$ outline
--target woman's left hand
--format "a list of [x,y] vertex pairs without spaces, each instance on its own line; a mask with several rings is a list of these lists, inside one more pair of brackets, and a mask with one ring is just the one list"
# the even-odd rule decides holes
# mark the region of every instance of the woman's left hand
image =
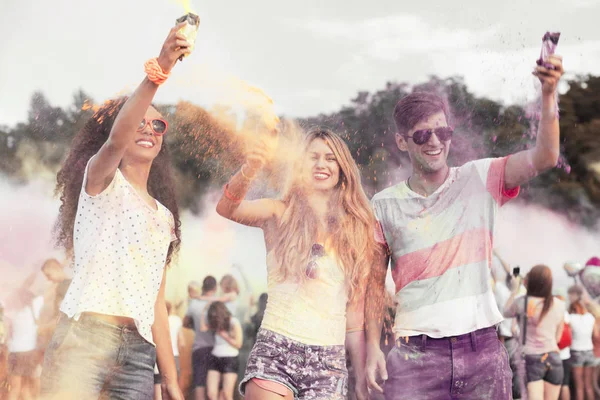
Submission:
[[171,383],[164,383],[161,385],[162,397],[163,400],[186,400],[177,382]]

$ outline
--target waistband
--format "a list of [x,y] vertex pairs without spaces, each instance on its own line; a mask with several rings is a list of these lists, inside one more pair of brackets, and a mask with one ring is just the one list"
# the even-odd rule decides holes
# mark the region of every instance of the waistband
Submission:
[[432,338],[426,335],[413,336],[407,337],[401,337],[396,340],[396,346],[400,347],[406,345],[417,346],[423,348],[438,348],[459,347],[471,347],[476,351],[479,344],[483,344],[494,340],[498,340],[498,335],[496,329],[493,325],[492,327],[484,328],[465,334],[456,336],[440,338]]
[[257,335],[257,341],[263,341],[269,343],[274,343],[278,345],[293,346],[297,348],[309,349],[313,351],[321,351],[336,350],[345,349],[345,345],[322,345],[306,344],[277,332],[264,328],[260,328]]

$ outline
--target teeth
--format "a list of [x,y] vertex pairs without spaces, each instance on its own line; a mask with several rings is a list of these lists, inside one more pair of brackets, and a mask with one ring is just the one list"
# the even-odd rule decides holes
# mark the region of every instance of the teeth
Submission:
[[425,154],[430,155],[437,155],[441,154],[441,150],[436,150],[438,151],[425,151]]
[[318,174],[314,174],[314,177],[318,179],[327,179],[329,176],[326,174],[320,173],[316,173]]
[[144,140],[139,140],[141,141],[135,142],[139,145],[143,147],[147,147],[150,148],[154,147],[154,144],[152,142]]

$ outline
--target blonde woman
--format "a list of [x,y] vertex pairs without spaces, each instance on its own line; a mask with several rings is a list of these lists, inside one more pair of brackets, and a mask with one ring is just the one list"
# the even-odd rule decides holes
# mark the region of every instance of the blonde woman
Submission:
[[249,358],[245,375],[240,384],[240,390],[247,400],[292,399],[346,399],[348,373],[346,367],[345,346],[349,351],[358,379],[356,391],[359,399],[365,399],[367,395],[364,373],[364,288],[373,254],[376,248],[373,236],[374,218],[368,201],[361,187],[359,170],[343,140],[331,131],[320,129],[309,132],[305,140],[302,154],[292,171],[291,182],[282,199],[244,200],[249,187],[259,171],[270,159],[277,145],[277,134],[266,135],[249,150],[246,163],[227,185],[217,208],[219,214],[238,223],[261,228],[264,233],[267,252],[268,286],[268,302],[260,330]]

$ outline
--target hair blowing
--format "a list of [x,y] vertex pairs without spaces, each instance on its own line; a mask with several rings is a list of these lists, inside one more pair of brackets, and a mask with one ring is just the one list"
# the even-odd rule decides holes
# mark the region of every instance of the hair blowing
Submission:
[[408,133],[416,124],[439,112],[444,112],[447,122],[450,123],[450,114],[448,105],[446,100],[433,92],[417,91],[406,96],[399,100],[394,109],[393,117],[399,134],[404,135]]
[[[375,218],[361,184],[360,172],[345,142],[337,134],[325,129],[314,129],[309,132],[305,140],[302,156],[306,156],[309,145],[316,139],[323,139],[331,149],[340,167],[340,180],[329,203],[329,211],[327,233],[331,240],[332,248],[341,264],[349,285],[349,299],[352,303],[363,295],[371,264],[377,248],[374,237]],[[305,273],[312,246],[318,238],[319,220],[308,203],[303,181],[301,165],[293,167],[291,180],[282,200],[286,207],[279,223],[278,237],[274,249],[276,258],[280,267],[277,273],[279,280],[293,279],[298,282],[304,282],[307,278]]]
[[530,296],[543,298],[543,307],[538,322],[541,321],[550,309],[553,303],[552,288],[553,282],[552,273],[549,267],[542,265],[535,265],[527,275],[527,283],[526,287],[528,295]]
[[[124,97],[107,101],[100,107],[75,136],[66,159],[57,176],[56,192],[60,197],[61,204],[58,218],[55,228],[56,243],[64,247],[68,254],[72,256],[73,248],[73,232],[79,197],[82,187],[84,172],[90,158],[97,153],[108,138],[116,117],[128,98]],[[171,262],[173,255],[177,253],[180,245],[180,221],[170,157],[166,143],[163,141],[160,151],[152,163],[148,180],[148,193],[170,210],[173,215],[175,223],[175,231],[178,239],[170,244],[166,260],[167,265]]]

